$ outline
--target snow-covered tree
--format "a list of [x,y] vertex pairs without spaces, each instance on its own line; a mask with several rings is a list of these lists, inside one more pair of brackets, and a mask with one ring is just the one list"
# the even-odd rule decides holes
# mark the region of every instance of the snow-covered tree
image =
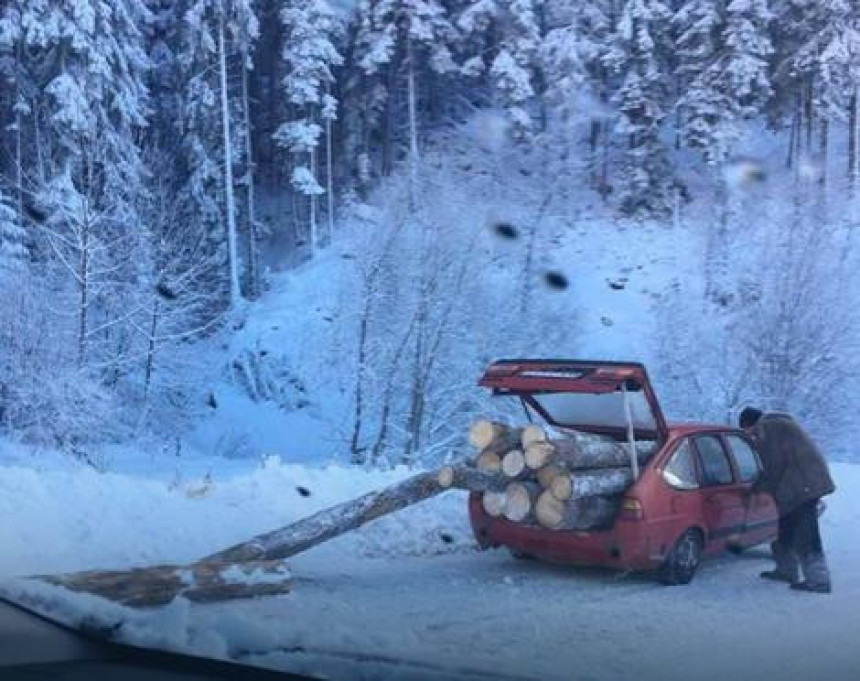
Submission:
[[606,57],[607,66],[621,82],[613,97],[619,116],[617,132],[626,149],[619,198],[620,210],[629,215],[645,214],[660,215],[668,213],[669,203],[667,193],[671,178],[665,146],[661,138],[661,129],[667,115],[669,103],[669,76],[666,41],[669,34],[670,13],[666,5],[658,0],[627,0],[621,14],[612,48]]
[[[318,180],[318,149],[325,124],[327,154],[331,148],[331,121],[336,115],[337,101],[328,93],[334,79],[333,69],[343,62],[335,44],[340,28],[336,15],[326,0],[290,0],[283,5],[280,13],[284,34],[281,56],[286,70],[283,87],[286,99],[297,117],[281,125],[275,134],[276,141],[295,155],[297,160],[292,170],[292,185],[297,192],[308,198],[310,243],[312,251],[318,244],[317,197],[326,192]],[[329,217],[331,217],[333,197],[329,196]],[[327,182],[329,194],[332,190],[331,182]]]
[[[220,165],[223,191],[223,210],[227,251],[226,261],[231,304],[234,308],[242,298],[238,241],[238,212],[234,189],[234,166],[237,144],[231,131],[234,126],[232,118],[231,95],[229,91],[228,62],[230,56],[237,53],[247,55],[250,50],[250,43],[257,38],[259,29],[252,0],[194,0],[186,14],[188,45],[187,64],[193,74],[189,82],[189,97],[198,116],[191,115],[194,125],[189,141],[192,154],[198,157],[198,181],[192,184],[191,193],[200,201],[205,214],[214,215],[218,203],[211,194],[210,186],[217,174],[216,168]],[[210,111],[214,104],[219,114],[218,126],[220,134],[217,143],[212,137]],[[221,163],[214,161],[217,154]]]
[[419,106],[419,80],[425,68],[436,74],[450,73],[454,68],[451,51],[453,29],[444,5],[436,0],[360,0],[357,10],[358,26],[355,43],[357,65],[365,76],[373,77],[388,69],[390,76],[386,84],[379,83],[375,96],[389,102],[393,94],[387,85],[396,83],[396,77],[405,70],[406,82],[408,144],[411,173],[414,183],[420,154],[418,110]]
[[731,154],[732,144],[738,138],[740,122],[762,113],[771,93],[768,62],[772,49],[768,29],[771,17],[766,0],[732,0],[726,4],[713,0],[695,0],[683,6],[673,18],[678,32],[678,76],[681,95],[677,104],[681,113],[681,136],[690,147],[701,149],[708,163],[719,164]]
[[23,268],[26,261],[27,253],[26,241],[27,235],[20,223],[18,214],[0,190],[0,271],[18,271]]
[[[478,55],[470,55],[466,65],[466,74],[475,76],[487,71],[497,95],[498,103],[507,113],[515,139],[527,139],[534,126],[534,100],[544,90],[542,47],[546,49],[545,55],[560,69],[566,68],[570,55],[569,50],[576,48],[569,39],[573,35],[556,33],[550,44],[543,46],[545,0],[475,0],[466,5],[457,21],[458,28],[468,37],[479,37],[473,41],[478,51]],[[553,85],[564,86],[553,79]],[[557,76],[560,71],[556,70],[553,75]]]

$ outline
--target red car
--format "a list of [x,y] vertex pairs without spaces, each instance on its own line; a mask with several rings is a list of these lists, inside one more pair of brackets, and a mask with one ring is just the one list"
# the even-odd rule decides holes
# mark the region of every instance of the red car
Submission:
[[500,395],[521,400],[530,416],[535,414],[558,431],[573,430],[610,436],[622,442],[650,443],[653,447],[634,484],[625,492],[612,525],[599,530],[579,531],[551,530],[492,517],[484,512],[478,493],[469,498],[470,519],[478,543],[484,548],[506,546],[517,556],[526,556],[563,564],[603,566],[625,570],[656,570],[664,583],[683,584],[690,583],[703,557],[729,550],[737,551],[775,539],[778,515],[772,498],[767,493],[752,493],[751,486],[760,473],[760,461],[751,441],[739,430],[726,425],[666,422],[644,366],[639,363],[561,360],[505,360],[492,364],[478,383]]

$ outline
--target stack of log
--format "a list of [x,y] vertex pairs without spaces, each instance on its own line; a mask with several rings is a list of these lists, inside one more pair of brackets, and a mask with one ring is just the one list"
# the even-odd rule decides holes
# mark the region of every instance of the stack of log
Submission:
[[[584,530],[610,526],[620,505],[621,497],[634,480],[630,445],[609,438],[578,433],[564,438],[550,438],[544,429],[536,425],[518,428],[491,421],[482,420],[474,423],[469,432],[469,442],[478,451],[474,466],[480,471],[499,475],[507,481],[502,491],[487,490],[481,492],[484,511],[492,517],[503,517],[512,522],[531,524],[554,530]],[[637,442],[635,446],[637,462],[643,465],[653,449],[653,443]]]

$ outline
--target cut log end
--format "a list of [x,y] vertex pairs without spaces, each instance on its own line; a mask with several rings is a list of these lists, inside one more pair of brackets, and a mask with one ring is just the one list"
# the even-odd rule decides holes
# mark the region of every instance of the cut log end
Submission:
[[526,470],[526,464],[524,454],[521,450],[514,449],[506,454],[501,461],[501,469],[503,474],[509,478],[516,478],[522,475]]
[[489,472],[501,472],[501,456],[496,452],[490,449],[484,449],[478,456],[475,461],[475,465],[478,470]]
[[566,468],[558,464],[549,464],[536,471],[536,477],[540,485],[545,489],[550,489],[553,479],[558,476],[567,474]]
[[540,492],[540,487],[535,483],[527,481],[523,482],[514,482],[509,484],[505,491],[505,499],[503,513],[504,517],[513,522],[522,522],[530,518],[533,514],[535,503],[539,496]]
[[547,435],[544,429],[538,425],[533,424],[524,428],[521,437],[521,443],[524,449],[528,448],[532,443],[543,442],[547,440]]
[[503,515],[504,506],[506,497],[505,493],[488,491],[482,495],[482,508],[490,517],[499,517]]
[[455,475],[453,467],[447,466],[440,469],[438,473],[438,481],[440,486],[447,489],[453,485]]
[[555,456],[555,448],[551,443],[538,441],[530,444],[525,451],[525,462],[529,469],[536,470],[540,469],[549,464]]
[[485,449],[494,443],[503,433],[507,426],[488,420],[478,420],[470,428],[468,438],[470,444],[480,450]]
[[564,519],[565,511],[564,503],[555,497],[550,490],[545,490],[538,498],[535,508],[535,516],[539,525],[548,529],[558,529],[562,524]]

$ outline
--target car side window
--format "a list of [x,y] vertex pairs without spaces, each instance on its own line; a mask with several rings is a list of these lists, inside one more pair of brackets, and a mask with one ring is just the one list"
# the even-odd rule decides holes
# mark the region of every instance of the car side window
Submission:
[[720,438],[712,436],[699,436],[695,441],[701,465],[702,475],[702,484],[706,486],[732,484],[733,480],[732,470],[726,453]]
[[760,473],[760,466],[758,458],[755,452],[747,441],[738,436],[729,436],[728,439],[737,467],[741,482],[752,482],[756,480]]
[[692,450],[688,440],[684,440],[676,449],[670,458],[663,470],[663,477],[670,486],[676,489],[683,490],[695,489],[699,487],[694,462]]

